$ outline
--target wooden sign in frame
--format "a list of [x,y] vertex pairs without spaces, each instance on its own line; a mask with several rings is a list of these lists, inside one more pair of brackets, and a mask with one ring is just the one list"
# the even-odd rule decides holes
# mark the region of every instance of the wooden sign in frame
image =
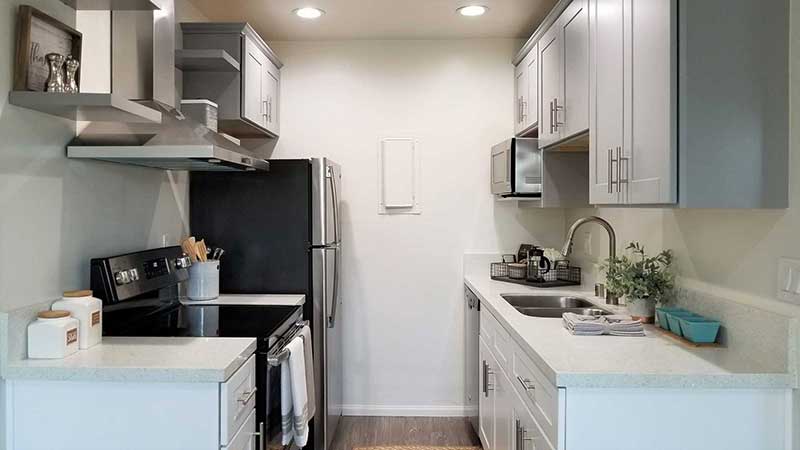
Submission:
[[[60,53],[66,56],[71,55],[75,59],[81,62],[82,36],[80,32],[35,8],[25,5],[21,5],[18,12],[16,56],[14,70],[14,90],[25,91],[44,91],[45,84],[49,70],[45,56],[49,53]],[[80,83],[80,67],[76,75],[76,81]]]

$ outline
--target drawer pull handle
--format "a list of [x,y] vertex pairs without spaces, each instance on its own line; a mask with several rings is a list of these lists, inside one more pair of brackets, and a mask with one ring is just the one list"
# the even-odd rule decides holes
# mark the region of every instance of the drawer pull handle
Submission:
[[243,391],[240,397],[240,398],[236,400],[243,405],[245,405],[251,401],[257,392],[257,387],[252,387],[254,388],[250,391]]
[[525,379],[520,376],[516,376],[517,379],[522,386],[525,391],[535,391],[535,387],[531,382],[529,379]]

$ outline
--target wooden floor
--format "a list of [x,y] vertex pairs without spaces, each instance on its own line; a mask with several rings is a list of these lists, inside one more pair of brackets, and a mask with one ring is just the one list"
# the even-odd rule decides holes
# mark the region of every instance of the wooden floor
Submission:
[[341,419],[331,450],[350,450],[361,447],[386,446],[396,445],[453,447],[454,446],[480,446],[480,441],[466,418],[435,418],[413,417],[352,417],[346,416]]

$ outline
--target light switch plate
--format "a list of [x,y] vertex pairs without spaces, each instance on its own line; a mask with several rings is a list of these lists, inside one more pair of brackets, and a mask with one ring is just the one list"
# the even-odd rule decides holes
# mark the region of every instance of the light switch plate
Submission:
[[800,259],[786,258],[780,258],[778,263],[777,284],[777,296],[780,300],[796,304],[800,304]]

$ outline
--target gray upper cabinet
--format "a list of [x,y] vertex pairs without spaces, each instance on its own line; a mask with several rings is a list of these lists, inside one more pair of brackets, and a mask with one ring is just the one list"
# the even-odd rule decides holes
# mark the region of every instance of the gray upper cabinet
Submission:
[[757,2],[714,0],[589,0],[591,32],[590,83],[590,201],[594,204],[661,205],[700,208],[784,208],[788,206],[788,0]]
[[240,71],[227,71],[223,72],[205,71],[184,72],[183,94],[185,98],[200,98],[212,100],[219,105],[218,119],[220,131],[239,138],[275,138],[279,136],[280,69],[282,65],[274,53],[254,30],[247,23],[182,23],[184,49],[220,49],[231,55],[240,65]]
[[548,147],[586,133],[589,128],[589,18],[586,0],[573,0],[544,34],[538,44],[539,51],[540,89],[540,142],[543,147]]
[[515,68],[515,100],[514,104],[515,110],[515,135],[519,136],[528,135],[538,127],[538,123],[539,117],[538,112],[539,108],[538,103],[538,52],[535,45],[528,55],[523,60],[519,62]]

